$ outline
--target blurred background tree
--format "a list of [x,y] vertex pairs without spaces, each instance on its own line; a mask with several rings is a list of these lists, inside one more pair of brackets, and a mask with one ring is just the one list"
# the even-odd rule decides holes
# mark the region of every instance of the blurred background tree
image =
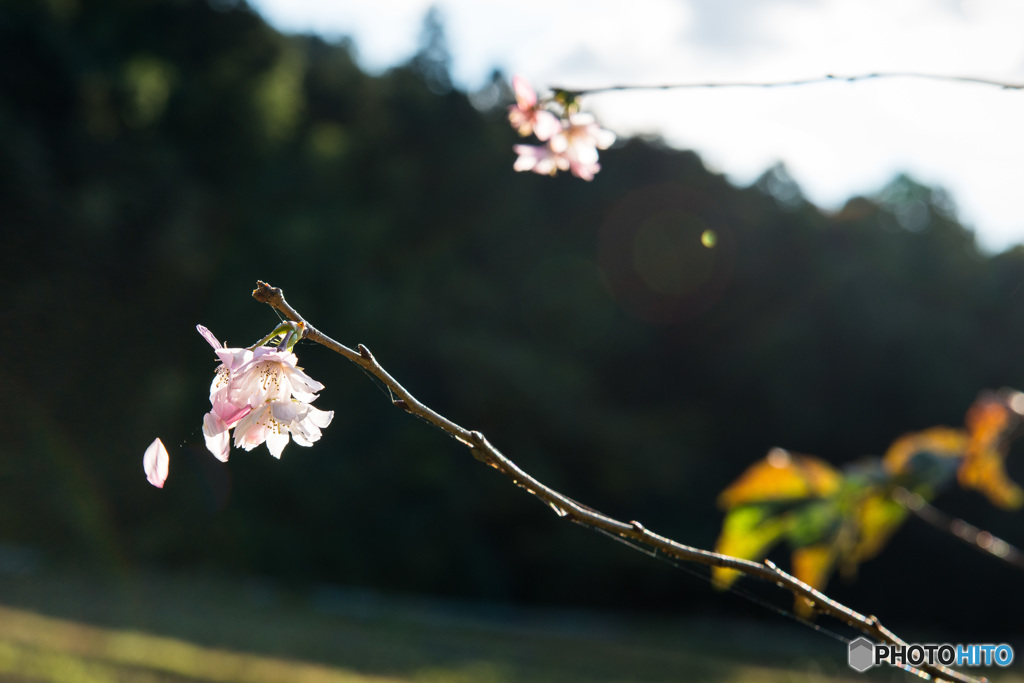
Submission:
[[[201,322],[235,346],[253,343],[276,323],[248,294],[258,277],[280,287],[313,323],[346,343],[363,342],[410,390],[460,423],[479,429],[522,466],[569,495],[697,546],[712,547],[722,519],[714,497],[749,464],[777,444],[839,463],[882,450],[902,432],[959,421],[981,388],[1024,385],[1024,248],[984,255],[942,191],[901,176],[876,197],[852,199],[834,215],[807,203],[782,166],[771,169],[752,187],[734,187],[689,152],[670,149],[655,139],[628,139],[602,154],[603,170],[592,183],[514,174],[503,77],[472,97],[451,88],[441,18],[428,14],[420,52],[406,65],[372,77],[358,69],[351,43],[279,34],[243,3],[192,0],[12,1],[0,5],[0,264],[8,308],[10,361],[1,364],[0,543],[37,548],[51,563],[124,573],[151,566],[261,574],[301,584],[331,582],[493,599],[683,612],[721,609],[721,597],[672,570],[567,527],[453,447],[445,436],[389,408],[365,377],[314,344],[297,348],[307,370],[327,385],[317,405],[337,415],[315,449],[288,448],[282,461],[238,451],[224,467],[204,450],[201,428],[214,358],[193,327]],[[911,522],[851,586],[836,586],[837,599],[956,632],[969,607],[973,639],[1019,627],[1018,573]],[[960,491],[945,498],[946,507],[1018,544],[1016,516],[990,508],[980,495]],[[140,455],[156,434],[172,449],[171,479],[163,494],[145,484]],[[1010,478],[1024,480],[1023,465],[1010,455]]]

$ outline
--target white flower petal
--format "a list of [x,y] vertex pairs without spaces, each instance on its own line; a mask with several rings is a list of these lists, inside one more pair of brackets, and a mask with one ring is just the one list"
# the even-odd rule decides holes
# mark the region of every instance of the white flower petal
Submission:
[[556,154],[561,154],[567,151],[570,145],[570,140],[568,136],[565,132],[560,132],[548,139],[548,147],[550,151]]
[[274,419],[283,423],[289,423],[297,419],[301,419],[302,409],[303,404],[297,401],[287,400],[289,401],[276,401],[269,404],[271,413]]
[[614,132],[604,129],[599,129],[596,135],[596,140],[595,144],[598,149],[607,149],[615,142],[616,136]]
[[541,110],[536,112],[533,131],[538,140],[545,141],[562,132],[562,126],[558,118],[550,112]]
[[307,375],[298,367],[293,366],[291,367],[285,367],[284,371],[292,385],[292,390],[296,395],[302,391],[311,396],[324,388],[323,384],[311,378]]
[[324,411],[311,407],[310,407],[307,419],[320,428],[326,428],[332,422],[334,415],[334,411]]
[[288,432],[284,430],[278,431],[279,430],[269,429],[266,439],[266,443],[269,451],[275,458],[280,459],[283,452],[284,447],[288,444],[289,440]]
[[299,446],[308,447],[312,446],[315,441],[319,440],[319,431],[317,434],[316,438],[307,438],[299,432],[295,431],[290,432],[293,441]]
[[146,450],[144,456],[144,470],[150,484],[162,489],[168,475],[169,463],[169,456],[165,447],[160,438],[156,438]]
[[[520,172],[532,170],[537,164],[538,158],[535,154],[523,152],[516,148],[516,152],[520,155],[514,163],[513,169]],[[517,148],[527,146],[521,145],[516,145]]]
[[210,452],[221,461],[226,462],[228,459],[230,447],[230,440],[229,429],[226,423],[218,417],[212,411],[204,416],[203,425],[203,432],[207,447]]
[[570,149],[568,155],[570,159],[585,164],[593,164],[599,159],[597,150],[592,144],[576,143]]
[[234,445],[249,451],[262,444],[266,439],[268,430],[266,424],[268,417],[268,410],[265,405],[264,408],[252,411],[235,426]]

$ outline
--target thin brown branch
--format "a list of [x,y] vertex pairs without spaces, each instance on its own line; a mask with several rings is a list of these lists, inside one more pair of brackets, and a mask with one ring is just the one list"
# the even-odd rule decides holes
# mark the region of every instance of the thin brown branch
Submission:
[[911,492],[904,488],[900,487],[893,490],[892,498],[903,506],[917,518],[940,530],[950,534],[971,546],[974,549],[1003,561],[1019,569],[1024,569],[1024,552],[1004,540],[974,526],[961,519],[952,517],[934,507],[918,494]]
[[[325,335],[307,321],[287,303],[281,290],[260,281],[252,297],[279,311],[291,320],[305,323],[305,337],[335,351],[381,380],[391,390],[396,406],[435,425],[468,447],[475,458],[501,472],[516,485],[537,497],[549,506],[561,517],[582,525],[606,531],[645,545],[677,560],[738,570],[746,575],[773,583],[812,604],[817,612],[833,617],[881,643],[904,646],[905,642],[881,624],[875,616],[866,616],[839,603],[767,561],[760,563],[716,553],[685,545],[650,531],[637,521],[624,522],[603,514],[570,498],[538,481],[505,456],[479,432],[468,430],[435,412],[419,401],[381,366],[363,344],[355,351]],[[907,669],[923,677],[965,683],[980,683],[986,679],[976,679],[941,665],[921,665],[920,670]]]
[[578,89],[551,87],[557,93],[563,93],[571,97],[618,91],[730,88],[770,88],[789,87],[839,81],[848,82],[888,79],[922,79],[948,82],[981,84],[1011,90],[1024,90],[1024,83],[1013,83],[977,77],[934,74],[911,72],[877,72],[853,75],[840,75],[828,74],[824,76],[773,82],[699,82],[651,85],[624,84],[585,89]]

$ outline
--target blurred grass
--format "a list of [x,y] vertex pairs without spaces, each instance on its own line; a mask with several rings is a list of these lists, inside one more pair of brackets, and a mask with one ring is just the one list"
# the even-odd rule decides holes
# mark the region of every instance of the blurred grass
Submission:
[[0,608],[0,672],[60,683],[123,681],[162,681],[195,680],[234,682],[272,683],[293,681],[304,683],[397,683],[398,679],[361,675],[323,666],[202,647],[180,640],[131,631],[99,628],[65,620],[45,617],[23,610]]
[[[809,630],[714,620],[672,623],[625,619],[597,613],[535,609],[390,596],[334,586],[289,591],[266,581],[171,575],[112,579],[73,574],[0,576],[0,682],[45,681],[56,683],[202,681],[269,683],[513,683],[721,681],[775,683],[841,681],[918,680],[892,669],[862,676],[846,668],[843,645]],[[1024,681],[1004,675],[999,681]]]

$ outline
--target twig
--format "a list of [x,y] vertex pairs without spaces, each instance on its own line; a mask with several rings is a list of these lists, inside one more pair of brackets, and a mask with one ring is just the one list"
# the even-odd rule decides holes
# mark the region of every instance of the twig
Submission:
[[901,78],[922,79],[952,82],[982,84],[1010,90],[1024,90],[1024,83],[1012,83],[977,77],[943,75],[912,72],[877,72],[873,73],[843,76],[831,74],[825,76],[774,82],[704,82],[651,85],[634,85],[624,84],[586,89],[576,89],[552,87],[553,91],[567,95],[572,98],[588,95],[615,91],[638,90],[655,90],[729,88],[771,88],[799,86],[834,81],[854,82],[856,81]]
[[949,516],[928,503],[923,497],[902,487],[898,487],[892,491],[891,497],[919,519],[942,531],[949,533],[979,551],[997,558],[1019,569],[1024,569],[1024,554],[1019,549],[1005,541],[960,519]]
[[[907,646],[905,642],[881,624],[875,616],[865,616],[839,603],[780,569],[769,560],[760,563],[716,553],[688,546],[649,531],[638,521],[624,522],[603,514],[570,498],[538,481],[520,468],[488,442],[482,433],[468,430],[437,413],[419,401],[381,366],[366,347],[360,344],[355,351],[325,335],[307,321],[287,303],[281,290],[260,281],[252,297],[271,306],[293,321],[306,323],[304,337],[321,344],[345,357],[382,381],[391,390],[396,406],[435,425],[468,447],[475,458],[504,474],[516,485],[542,500],[560,516],[576,523],[602,530],[641,543],[678,560],[737,570],[749,576],[771,582],[812,604],[817,611],[835,618],[876,640],[891,645]],[[919,669],[907,668],[918,676],[965,683],[980,683],[986,679],[976,679],[944,666],[923,664]]]

